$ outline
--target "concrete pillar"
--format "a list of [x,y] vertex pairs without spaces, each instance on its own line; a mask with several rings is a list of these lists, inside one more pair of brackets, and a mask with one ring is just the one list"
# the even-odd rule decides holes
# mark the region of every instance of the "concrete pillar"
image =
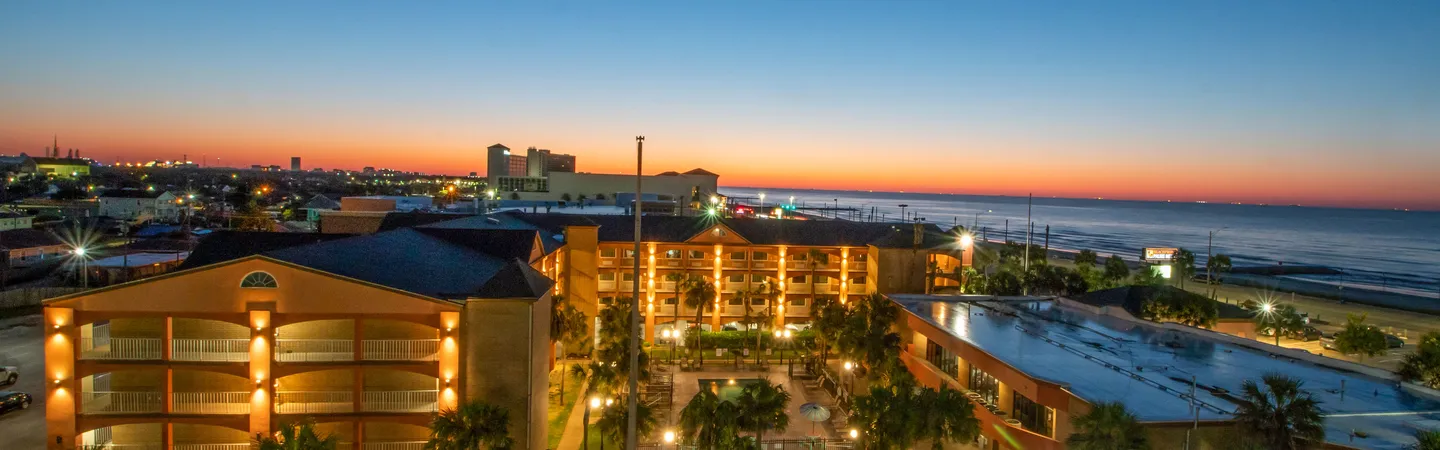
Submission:
[[646,281],[644,299],[637,303],[643,306],[642,312],[645,316],[645,323],[642,335],[645,342],[654,343],[655,321],[655,312],[654,303],[656,295],[656,282],[655,278],[656,272],[655,266],[656,260],[656,243],[647,243],[648,254],[645,279]]
[[162,361],[168,361],[172,360],[173,342],[173,317],[169,316],[165,316],[163,328],[164,328],[161,352]]
[[167,367],[164,372],[164,376],[162,404],[162,413],[167,414],[171,413],[173,407],[174,389],[173,368]]
[[364,319],[358,317],[353,320],[352,350],[354,361],[359,362],[364,360]]
[[273,409],[273,396],[274,383],[271,370],[273,329],[273,324],[270,311],[254,310],[249,311],[251,337],[251,343],[248,367],[249,375],[255,386],[251,401],[249,432],[251,436],[259,434],[267,435],[272,432],[271,418]]
[[458,403],[457,389],[459,389],[460,353],[458,340],[459,332],[460,312],[441,312],[438,326],[441,343],[438,358],[438,371],[441,393],[439,397],[439,410],[456,409]]
[[353,450],[362,450],[364,447],[364,422],[360,419],[357,418],[353,423]]
[[788,248],[785,246],[780,246],[778,252],[779,257],[778,260],[777,273],[779,294],[776,300],[781,304],[785,304],[787,301],[788,280],[786,266],[786,257]]
[[723,277],[723,272],[721,264],[721,256],[723,249],[722,244],[715,244],[712,268],[716,293],[714,303],[714,309],[711,321],[712,331],[719,331],[721,324],[721,313],[723,306],[721,302],[723,295],[723,285],[721,281]]
[[44,320],[46,335],[44,347],[45,355],[45,388],[46,448],[51,450],[74,449],[77,434],[76,415],[78,411],[79,385],[75,376],[76,340],[76,329],[73,308],[44,307]]
[[358,367],[352,370],[353,381],[352,382],[352,411],[356,413],[360,413],[364,411],[363,399],[364,393],[364,369]]
[[838,295],[838,299],[842,305],[846,304],[848,300],[848,279],[849,267],[848,263],[849,259],[849,249],[842,247],[841,251],[840,276],[840,291]]

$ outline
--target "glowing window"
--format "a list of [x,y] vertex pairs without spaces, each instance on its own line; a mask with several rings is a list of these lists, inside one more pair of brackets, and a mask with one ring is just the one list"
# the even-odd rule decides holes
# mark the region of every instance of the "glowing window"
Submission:
[[240,284],[240,288],[276,288],[278,284],[273,276],[263,271],[256,271],[248,274],[243,278]]

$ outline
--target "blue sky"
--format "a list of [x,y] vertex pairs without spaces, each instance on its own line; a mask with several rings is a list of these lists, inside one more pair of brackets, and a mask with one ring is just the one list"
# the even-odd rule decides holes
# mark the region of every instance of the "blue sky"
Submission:
[[240,164],[280,164],[292,154],[326,167],[387,166],[446,173],[484,172],[481,149],[497,141],[519,148],[533,145],[579,155],[582,170],[623,171],[632,136],[646,133],[657,170],[705,167],[722,174],[724,184],[1020,194],[1322,203],[1379,206],[1440,206],[1440,189],[1429,178],[1440,165],[1440,2],[1154,2],[963,2],[959,1],[605,2],[13,2],[0,4],[0,153],[39,152],[53,134],[99,158],[148,159],[199,153]]

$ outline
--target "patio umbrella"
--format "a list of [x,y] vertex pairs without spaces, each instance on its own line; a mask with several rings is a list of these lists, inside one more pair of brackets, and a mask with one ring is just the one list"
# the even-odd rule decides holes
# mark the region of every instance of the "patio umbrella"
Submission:
[[814,435],[814,431],[815,423],[827,420],[831,417],[830,411],[826,408],[818,404],[812,402],[803,404],[799,408],[801,415],[812,422],[812,435]]

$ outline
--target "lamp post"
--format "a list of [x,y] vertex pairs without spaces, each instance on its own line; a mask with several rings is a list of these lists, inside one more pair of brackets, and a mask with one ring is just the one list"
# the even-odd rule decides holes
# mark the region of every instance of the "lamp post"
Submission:
[[82,288],[88,288],[88,267],[86,254],[87,250],[83,247],[78,247],[73,250],[73,254],[80,260],[81,270]]
[[849,391],[853,391],[853,372],[854,364],[850,361],[846,361],[842,364],[845,372],[846,392],[851,395],[854,395]]
[[966,274],[964,268],[964,258],[965,252],[969,252],[973,245],[973,231],[960,235],[959,242],[962,250],[960,275],[958,281],[960,285],[959,287],[962,294],[965,293],[965,288]]
[[[667,445],[675,442],[676,438],[676,433],[672,430],[666,430],[663,435],[663,442]],[[661,449],[663,450],[663,445]]]
[[[582,448],[588,449],[588,427],[590,423],[590,414],[591,410],[598,409],[602,407],[601,399],[597,397],[591,397],[588,402],[588,404],[583,413],[582,428]],[[603,438],[601,444],[603,447]]]
[[758,194],[759,200],[759,206],[758,210],[763,211],[764,209],[764,200],[766,196],[765,192],[761,192]]
[[787,375],[793,378],[793,358],[786,358],[785,352],[790,346],[790,338],[793,336],[791,330],[787,329],[783,330],[777,330],[774,332],[775,336],[783,345],[781,348],[781,352],[782,362],[787,363]]

